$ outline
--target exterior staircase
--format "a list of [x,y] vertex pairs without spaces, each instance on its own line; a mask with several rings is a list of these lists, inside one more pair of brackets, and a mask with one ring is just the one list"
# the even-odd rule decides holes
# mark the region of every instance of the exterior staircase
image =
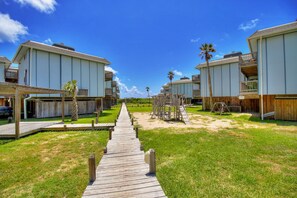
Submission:
[[180,111],[182,118],[182,119],[186,125],[190,124],[189,118],[187,113],[184,107],[185,106],[180,106]]

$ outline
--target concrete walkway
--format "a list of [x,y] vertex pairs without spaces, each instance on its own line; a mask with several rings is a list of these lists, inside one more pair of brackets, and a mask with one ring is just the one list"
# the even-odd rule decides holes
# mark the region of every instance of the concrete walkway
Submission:
[[148,197],[166,197],[157,179],[154,175],[148,175],[149,167],[144,161],[144,152],[140,150],[140,143],[136,136],[127,111],[126,105],[123,103],[119,118],[112,134],[112,140],[109,141],[107,145],[107,153],[102,158],[96,172],[96,180],[93,184],[88,186],[84,192],[83,197],[141,197],[143,198]]

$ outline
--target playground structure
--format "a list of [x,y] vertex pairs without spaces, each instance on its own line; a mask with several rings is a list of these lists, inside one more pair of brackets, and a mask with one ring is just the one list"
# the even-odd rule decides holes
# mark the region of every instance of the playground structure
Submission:
[[189,124],[189,120],[188,116],[184,107],[184,103],[185,99],[183,95],[173,94],[160,94],[156,96],[153,96],[152,109],[151,117],[154,118],[158,117],[157,118],[168,121],[171,120],[182,121],[186,124]]

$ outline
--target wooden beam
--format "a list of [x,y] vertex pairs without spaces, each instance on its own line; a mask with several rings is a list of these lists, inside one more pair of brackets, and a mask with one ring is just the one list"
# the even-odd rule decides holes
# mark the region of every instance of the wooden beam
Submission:
[[20,135],[20,126],[21,110],[21,94],[19,90],[17,89],[16,88],[15,95],[15,105],[14,109],[15,113],[15,138],[18,139]]
[[65,113],[64,112],[65,98],[65,94],[62,94],[62,107],[61,112],[62,116],[61,114],[62,118],[62,122],[64,123]]

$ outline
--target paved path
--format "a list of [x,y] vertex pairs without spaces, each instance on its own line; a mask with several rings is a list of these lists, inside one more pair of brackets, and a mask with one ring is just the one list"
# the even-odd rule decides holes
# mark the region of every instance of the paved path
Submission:
[[112,140],[109,141],[107,145],[107,153],[102,158],[96,172],[96,180],[93,184],[88,186],[84,192],[83,197],[139,197],[143,198],[148,197],[166,197],[157,179],[154,175],[148,175],[149,166],[144,161],[144,152],[140,150],[140,142],[135,136],[135,132],[131,124],[125,103],[123,104],[119,118],[112,136]]

